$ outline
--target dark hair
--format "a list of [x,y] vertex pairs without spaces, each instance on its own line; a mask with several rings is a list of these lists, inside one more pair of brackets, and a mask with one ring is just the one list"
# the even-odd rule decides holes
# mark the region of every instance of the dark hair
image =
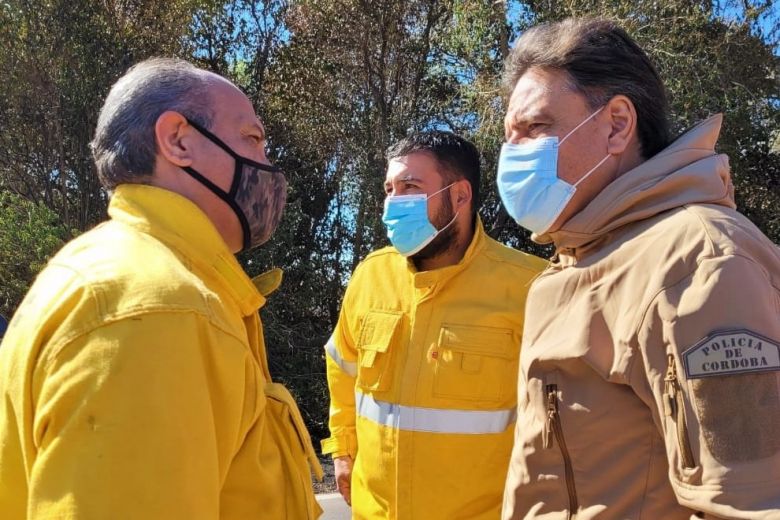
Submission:
[[668,101],[663,83],[657,71],[646,54],[630,36],[613,21],[599,18],[569,18],[559,22],[539,25],[526,31],[517,41],[505,64],[504,86],[511,93],[520,78],[533,67],[561,70],[568,74],[572,88],[584,95],[591,108],[595,110],[617,95],[623,95],[631,100],[637,113],[637,126],[642,156],[647,159],[665,148],[670,143],[670,131],[668,119]]
[[414,133],[399,141],[387,150],[387,161],[418,152],[427,152],[433,155],[437,162],[445,185],[463,179],[470,183],[472,192],[472,215],[475,216],[479,207],[480,197],[479,189],[480,183],[480,156],[476,147],[469,141],[453,133],[444,131],[426,131]]
[[176,111],[206,128],[211,126],[213,111],[210,100],[209,85],[204,71],[181,59],[153,58],[139,63],[128,70],[112,87],[100,112],[94,137],[91,143],[91,149],[100,181],[106,189],[111,190],[121,183],[146,183],[153,172],[157,148],[154,129],[157,120],[162,113],[168,110]]

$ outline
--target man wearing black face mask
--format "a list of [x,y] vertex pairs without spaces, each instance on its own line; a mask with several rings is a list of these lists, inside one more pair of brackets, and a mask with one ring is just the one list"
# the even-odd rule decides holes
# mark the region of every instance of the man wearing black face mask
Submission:
[[108,221],[64,246],[40,275],[14,317],[0,350],[0,510],[4,519],[41,518],[114,518],[118,512],[131,519],[234,518],[315,519],[320,513],[312,492],[307,461],[320,473],[306,430],[289,392],[270,380],[258,310],[281,279],[275,271],[254,282],[245,275],[232,253],[260,245],[271,237],[281,217],[286,195],[286,179],[264,156],[265,132],[248,99],[231,82],[181,61],[154,59],[135,66],[114,85],[103,106],[92,146],[97,170],[104,187],[112,193]]

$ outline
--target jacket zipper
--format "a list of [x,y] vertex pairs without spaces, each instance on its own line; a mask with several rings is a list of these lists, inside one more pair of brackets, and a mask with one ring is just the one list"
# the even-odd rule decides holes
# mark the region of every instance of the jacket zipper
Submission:
[[565,478],[569,502],[569,510],[567,516],[567,520],[573,520],[579,507],[574,479],[574,475],[571,460],[565,441],[559,412],[557,392],[557,384],[546,384],[547,400],[547,416],[546,425],[543,442],[543,448],[548,449],[552,448],[553,435],[557,441],[564,461]]
[[665,378],[665,390],[663,396],[664,413],[668,417],[672,417],[676,424],[677,433],[677,437],[682,463],[684,468],[691,468],[695,467],[692,451],[690,446],[686,421],[683,397],[679,385],[676,372],[676,361],[674,355],[668,353],[668,359],[667,370]]

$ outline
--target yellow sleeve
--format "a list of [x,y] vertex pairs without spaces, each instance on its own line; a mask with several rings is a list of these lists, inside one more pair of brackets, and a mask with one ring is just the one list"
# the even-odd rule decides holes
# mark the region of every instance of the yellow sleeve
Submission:
[[653,415],[666,444],[670,481],[680,503],[711,518],[780,518],[780,471],[780,345],[780,288],[773,286],[764,267],[743,256],[733,255],[702,261],[694,273],[658,295],[648,312],[640,332],[644,370],[637,377],[647,389]]
[[[219,517],[219,493],[230,450],[221,439],[227,430],[237,430],[235,414],[219,412],[220,400],[237,398],[215,374],[221,361],[207,358],[235,345],[213,344],[219,336],[204,318],[193,312],[163,312],[142,314],[103,325],[53,351],[45,353],[35,374],[33,439],[38,452],[31,467],[28,510],[28,518],[117,518],[168,519],[172,518],[211,519]],[[242,380],[233,384],[244,389]]]
[[350,329],[350,311],[348,302],[349,288],[344,299],[338,322],[332,335],[325,346],[326,368],[330,397],[329,420],[330,437],[322,441],[322,454],[330,454],[334,457],[349,455],[354,458],[357,451],[357,442],[355,430],[356,421],[355,398],[355,387],[357,367],[357,352]]

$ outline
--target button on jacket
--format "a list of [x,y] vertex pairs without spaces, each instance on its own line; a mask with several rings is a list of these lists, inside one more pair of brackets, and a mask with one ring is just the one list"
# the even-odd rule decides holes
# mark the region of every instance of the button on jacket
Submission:
[[546,264],[542,260],[504,246],[487,237],[479,222],[473,240],[460,264],[421,273],[392,247],[371,254],[356,269],[346,291],[338,324],[325,350],[331,399],[330,416],[331,437],[323,442],[323,452],[336,456],[351,455],[354,460],[351,492],[354,519],[496,519],[500,516],[501,496],[510,453],[515,412],[517,367],[525,298],[530,282]]
[[312,494],[306,454],[312,455],[309,439],[290,394],[269,377],[258,310],[265,300],[234,258],[207,217],[190,201],[172,192],[148,186],[122,184],[113,195],[109,209],[110,220],[67,244],[41,273],[15,315],[0,349],[0,514],[4,520],[29,518],[248,519],[313,519],[319,512]]
[[505,497],[504,519],[676,519],[691,518],[780,519],[780,250],[735,208],[727,158],[713,151],[722,121],[718,115],[700,124],[657,155],[614,181],[559,231],[537,239],[555,241],[560,258],[538,278],[529,294],[521,357],[518,425]]

